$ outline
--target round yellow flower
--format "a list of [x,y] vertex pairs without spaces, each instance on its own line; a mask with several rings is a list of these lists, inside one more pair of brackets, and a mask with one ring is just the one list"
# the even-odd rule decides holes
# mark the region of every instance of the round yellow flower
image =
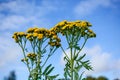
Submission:
[[37,37],[38,35],[38,33],[33,33],[33,37]]
[[58,23],[57,26],[63,26],[68,22],[65,20],[63,21]]
[[87,22],[83,21],[81,23],[81,27],[87,27]]
[[38,34],[38,36],[37,36],[40,41],[43,37],[43,34]]
[[56,39],[58,38],[57,35],[52,35],[54,36],[51,38]]
[[34,35],[31,34],[27,34],[26,37],[28,39],[32,37]]

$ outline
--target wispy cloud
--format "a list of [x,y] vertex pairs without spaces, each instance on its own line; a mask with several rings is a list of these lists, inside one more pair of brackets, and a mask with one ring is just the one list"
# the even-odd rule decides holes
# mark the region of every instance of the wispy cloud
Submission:
[[32,26],[39,25],[43,26],[47,24],[44,23],[50,22],[47,19],[46,15],[50,13],[51,11],[55,11],[57,7],[56,8],[54,4],[56,3],[51,3],[50,1],[46,0],[38,1],[38,4],[37,1],[33,0],[31,1],[33,2],[28,2],[27,0],[25,1],[26,0],[20,1],[22,0],[15,0],[17,1],[12,1],[4,3],[0,3],[0,18],[1,16],[0,24],[1,28],[0,30],[13,30],[18,29],[22,27],[25,28],[25,26],[31,25]]
[[111,0],[82,0],[84,1],[79,1],[81,2],[77,5],[76,6],[74,9],[74,13],[77,15],[83,16],[88,15],[95,12],[96,9],[100,7],[110,7],[112,5]]
[[[9,35],[11,34],[5,34],[1,36],[0,37],[0,41],[1,39],[0,44],[1,44],[0,49],[1,53],[0,54],[1,55],[0,58],[0,68],[3,68],[7,65],[12,62],[14,63],[18,57],[18,54],[20,56],[19,52],[20,53],[21,52],[18,47],[14,44]],[[16,46],[16,47],[15,48],[15,46]]]

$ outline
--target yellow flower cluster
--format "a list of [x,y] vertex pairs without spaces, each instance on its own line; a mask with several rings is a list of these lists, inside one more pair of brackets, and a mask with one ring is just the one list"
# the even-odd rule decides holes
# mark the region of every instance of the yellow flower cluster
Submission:
[[73,34],[75,37],[75,34],[81,34],[83,38],[86,34],[89,38],[94,37],[96,36],[94,32],[89,29],[90,26],[92,26],[89,22],[85,21],[81,21],[69,22],[65,20],[59,23],[54,27],[49,30],[53,31],[57,33],[60,33],[64,35],[67,34]]
[[27,57],[32,60],[35,60],[37,55],[34,53],[30,53],[26,55],[28,56]]
[[60,45],[60,41],[62,41],[58,38],[57,33],[61,33],[63,35],[71,35],[71,34],[75,36],[80,36],[84,37],[87,36],[89,38],[96,37],[96,34],[88,27],[92,26],[89,22],[85,21],[78,21],[70,22],[65,20],[59,23],[54,27],[49,30],[44,28],[39,28],[35,27],[33,28],[29,28],[25,33],[23,32],[15,32],[13,36],[13,37],[17,43],[21,40],[22,37],[25,37],[27,40],[32,41],[35,39],[41,40],[45,38],[49,38],[50,39],[49,43],[52,47],[53,46],[59,47]]
[[22,37],[27,35],[23,32],[15,32],[12,37],[13,38],[14,38],[17,43],[18,43],[21,37]]
[[32,41],[34,40],[32,39],[36,39],[41,40],[45,38],[49,38],[50,39],[49,43],[52,47],[53,46],[59,47],[60,45],[60,41],[61,41],[58,37],[56,32],[49,30],[48,30],[44,28],[40,28],[34,27],[36,28],[30,28],[25,32],[27,33],[21,32],[15,32],[13,36],[13,37],[17,43],[21,40],[21,38],[25,37],[27,40]]
[[52,46],[56,46],[57,47],[61,46],[60,42],[61,42],[60,38],[58,38],[57,33],[56,33],[52,31],[51,30],[49,34],[50,40],[48,43]]
[[30,28],[27,30],[27,34],[26,38],[31,41],[34,39],[32,38],[38,38],[38,40],[40,40],[44,38],[44,36],[45,38],[47,34],[48,35],[49,30],[48,30],[44,28]]

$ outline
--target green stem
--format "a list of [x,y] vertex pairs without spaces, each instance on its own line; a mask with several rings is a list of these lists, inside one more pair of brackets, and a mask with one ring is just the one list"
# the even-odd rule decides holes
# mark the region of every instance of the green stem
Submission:
[[42,69],[44,67],[50,56],[49,54],[47,58],[42,66]]
[[68,59],[69,60],[70,60],[68,56],[64,50],[62,46],[61,47],[61,48],[65,55]]
[[[40,79],[42,75],[41,68],[41,64],[40,66],[41,60],[41,56],[42,54],[41,51],[42,53],[41,49],[42,41],[38,42],[38,46],[37,44],[38,48],[38,52],[37,55],[38,55],[36,67],[38,69],[37,71],[39,74]],[[37,75],[37,77],[38,77],[38,76]]]
[[70,65],[71,63],[71,70],[70,68],[71,72],[71,80],[73,80],[73,74],[74,76],[73,71],[74,65],[74,61],[72,53],[72,48],[70,48],[71,59],[69,60],[71,60]]
[[[29,72],[31,77],[31,73],[28,61],[25,62],[28,64],[26,64]],[[25,52],[23,47],[21,46],[24,57],[26,60],[26,57]],[[32,78],[33,80],[33,77]]]
[[85,40],[81,48],[78,52],[77,54],[80,53],[81,49],[82,50],[86,43],[88,38],[86,39]]

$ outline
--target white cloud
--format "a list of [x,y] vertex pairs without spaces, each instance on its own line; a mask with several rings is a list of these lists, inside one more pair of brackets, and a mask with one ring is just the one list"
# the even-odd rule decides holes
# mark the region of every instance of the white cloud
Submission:
[[[120,74],[119,71],[120,73],[120,59],[114,59],[115,55],[114,57],[111,53],[103,51],[101,47],[102,46],[97,45],[95,46],[94,46],[90,48],[84,48],[81,53],[81,54],[86,53],[87,57],[86,55],[86,59],[89,59],[93,68],[93,71],[87,71],[86,69],[85,74],[88,75],[97,75],[98,73],[98,76],[103,74],[104,73],[113,75],[113,73],[116,73],[115,77],[119,77],[120,76],[116,76]],[[66,55],[62,54],[60,63],[63,65],[65,64],[65,60],[64,62],[63,57]],[[67,51],[65,52],[69,54],[71,52],[69,50],[65,50]]]
[[[19,48],[15,45],[11,39],[10,34],[5,34],[1,36],[0,37],[0,46],[1,44],[0,49],[1,53],[0,54],[1,55],[0,58],[0,68],[2,68],[9,64],[9,63],[13,62],[13,64],[20,55],[21,57],[20,52],[21,52]],[[16,47],[15,48],[15,46],[16,46]]]
[[102,7],[109,7],[113,4],[111,4],[111,0],[84,0],[82,1],[77,5],[76,6],[74,9],[75,14],[82,16],[90,14],[94,12],[97,8]]
[[[54,3],[49,2],[51,1],[44,0],[40,2],[39,0],[37,4],[35,4],[37,3],[33,0],[32,2],[17,0],[16,1],[12,1],[5,3],[1,3],[0,6],[0,24],[1,28],[0,30],[4,31],[7,30],[11,30],[20,29],[21,27],[25,28],[25,26],[32,25],[30,26],[34,26],[38,25],[39,27],[39,25],[44,27],[44,25],[45,27],[48,22],[49,24],[49,21],[46,16],[48,14],[52,11],[55,11],[57,7],[55,7]],[[38,4],[39,2],[40,4],[39,6]]]
[[8,29],[13,30],[17,29],[21,26],[27,22],[27,18],[26,20],[25,17],[21,16],[17,16],[13,15],[14,16],[9,16],[5,18],[3,20],[2,19],[0,23],[2,24],[0,24],[1,28],[0,30],[7,30]]
[[110,64],[110,62],[112,58],[111,54],[107,52],[102,51],[101,47],[99,46],[95,46],[91,48],[86,48],[85,47],[84,52],[88,53],[87,54],[90,58],[91,64],[93,68],[94,71],[86,71],[86,74],[89,75],[95,73],[95,74],[98,73],[105,72],[111,69],[111,66],[109,66]]
[[118,76],[117,75],[120,74],[119,72],[120,70],[120,65],[119,67],[120,63],[120,60],[118,59],[114,59],[115,55],[114,57],[113,54],[108,52],[103,51],[101,47],[102,46],[97,45],[91,48],[86,48],[82,51],[86,53],[87,53],[88,56],[91,62],[92,68],[93,66],[93,71],[86,71],[85,74],[88,75],[93,75],[100,74],[97,76],[104,74],[102,73],[109,74],[113,75],[114,72],[116,72],[116,75],[113,76],[116,78],[116,77],[120,77]]

